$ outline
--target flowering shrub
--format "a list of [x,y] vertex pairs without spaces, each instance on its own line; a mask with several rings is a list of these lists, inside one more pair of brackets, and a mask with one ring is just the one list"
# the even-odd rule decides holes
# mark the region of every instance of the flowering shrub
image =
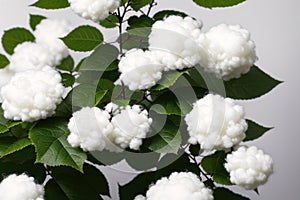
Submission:
[[[248,148],[246,142],[255,140],[262,136],[270,129],[248,119],[243,107],[237,104],[235,100],[247,100],[257,98],[269,92],[280,83],[255,65],[257,58],[255,46],[249,31],[239,25],[217,25],[205,33],[202,29],[202,22],[185,13],[173,10],[164,10],[154,13],[152,7],[159,5],[159,0],[47,0],[37,0],[32,6],[44,9],[63,9],[68,7],[81,17],[93,24],[73,27],[64,19],[49,19],[45,16],[30,14],[29,22],[31,30],[20,27],[7,29],[2,37],[2,44],[5,51],[0,57],[0,173],[0,199],[18,200],[23,199],[45,200],[68,199],[74,200],[89,199],[100,199],[111,194],[107,180],[98,167],[110,167],[122,161],[126,161],[128,165],[137,171],[137,176],[125,185],[119,185],[119,196],[121,200],[195,199],[200,200],[241,200],[250,199],[230,190],[230,185],[235,185],[258,192],[258,187],[266,182],[273,171],[273,162],[270,156],[253,146]],[[208,1],[204,0],[192,0],[199,6],[207,8],[235,6],[245,0]],[[116,34],[111,41],[105,41],[101,30],[104,28],[116,30]],[[73,52],[86,52],[80,56]]]

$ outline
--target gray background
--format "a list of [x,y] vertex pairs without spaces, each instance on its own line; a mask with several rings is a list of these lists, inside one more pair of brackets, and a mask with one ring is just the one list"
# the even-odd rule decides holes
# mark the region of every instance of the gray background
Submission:
[[[298,105],[299,99],[299,83],[300,83],[298,66],[300,45],[300,23],[300,1],[296,0],[288,0],[284,1],[274,0],[249,0],[245,3],[233,8],[209,10],[198,7],[190,0],[158,0],[159,4],[158,9],[164,8],[181,10],[204,22],[204,30],[208,30],[212,26],[224,22],[230,24],[240,24],[252,32],[252,39],[256,42],[259,59],[257,63],[262,69],[276,78],[285,82],[270,93],[258,99],[249,101],[241,102],[246,108],[247,117],[267,126],[274,126],[275,128],[266,135],[255,142],[255,145],[263,149],[273,157],[275,164],[275,173],[267,184],[259,188],[261,195],[258,196],[252,192],[239,190],[253,199],[272,200],[279,200],[283,199],[292,200],[298,200],[300,195],[299,172],[300,167],[299,154],[299,114],[300,110]],[[29,0],[0,0],[0,36],[4,32],[2,31],[11,27],[22,26],[28,27],[28,13],[42,14],[56,18],[64,17],[72,21],[74,25],[79,24],[87,23],[87,21],[81,19],[75,15],[68,9],[57,11],[41,11],[43,10],[27,7],[35,1]],[[126,181],[128,178],[128,174],[119,174],[113,170],[106,170],[108,177],[112,180],[111,185],[113,187],[116,180]],[[117,199],[117,195],[113,194],[113,199]],[[4,52],[0,47],[0,53]],[[109,33],[103,30],[104,34]]]

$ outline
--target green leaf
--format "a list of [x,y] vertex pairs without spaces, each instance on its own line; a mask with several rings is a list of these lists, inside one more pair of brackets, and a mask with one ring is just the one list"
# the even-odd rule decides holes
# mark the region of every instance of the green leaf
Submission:
[[115,28],[118,24],[119,20],[117,16],[116,15],[112,15],[112,14],[110,15],[105,19],[101,21],[100,20],[100,25],[106,28]]
[[[3,158],[1,158],[0,163],[0,183],[3,178],[4,178],[11,174],[20,174],[25,173],[28,175],[33,177],[41,184],[43,183],[46,177],[46,172],[44,166],[41,164],[34,164],[35,154],[33,146],[28,146],[28,147],[9,155]],[[23,162],[18,162],[21,161]]]
[[114,46],[107,44],[103,45],[101,45],[97,48],[95,50],[91,55],[84,60],[80,67],[80,71],[90,71],[88,70],[102,71],[102,72],[108,69],[108,67],[112,65],[118,57],[119,53],[118,49]]
[[133,16],[129,18],[127,32],[120,35],[117,41],[122,44],[122,48],[128,50],[135,48],[145,49],[149,47],[148,41],[148,37],[151,32],[151,27],[154,22],[155,21],[147,16],[143,15],[139,17]]
[[73,89],[72,94],[72,106],[73,108],[80,107],[80,108],[85,107],[92,107],[96,105],[97,104],[96,97],[97,91],[97,87],[92,84],[87,84],[83,83],[85,84],[81,84]]
[[145,15],[140,15],[142,16],[137,17],[139,16],[133,16],[128,19],[128,23],[129,27],[126,29],[128,30],[142,28],[146,27],[151,28],[154,22],[154,20],[149,17]]
[[5,51],[9,54],[13,54],[14,52],[14,50],[17,45],[27,41],[29,41],[33,42],[35,39],[34,35],[28,30],[24,28],[16,27],[18,28],[14,28],[4,31],[4,33],[2,37],[2,44]]
[[216,190],[215,188],[213,192],[214,198],[214,200],[226,200],[224,199],[233,200],[250,200],[249,198],[242,196],[233,192],[228,189],[224,188],[216,188]]
[[193,104],[199,97],[203,97],[206,91],[202,88],[193,87],[189,86],[185,87],[180,87],[176,88],[174,84],[174,88],[169,88],[172,90],[167,90],[161,95],[156,98],[153,103],[153,105],[158,104],[162,106],[153,106],[152,109],[158,113],[160,114],[175,115],[184,116],[191,111]]
[[97,159],[94,155],[94,154],[98,152],[91,152],[93,153],[89,152],[87,154],[87,160],[92,163],[96,165],[101,165],[99,166],[104,165],[106,165],[100,161],[102,160]]
[[0,161],[0,172],[1,176],[0,177],[0,181],[11,174],[17,174],[19,175],[25,173],[30,176],[34,177],[37,182],[41,184],[43,183],[46,177],[46,172],[43,165],[41,164],[36,164],[32,163],[35,161],[28,161],[20,165],[19,165],[15,163],[6,162],[2,163]]
[[23,122],[23,123],[18,125],[11,128],[10,127],[10,132],[7,132],[7,134],[16,138],[28,138],[28,134],[29,130],[34,123],[29,123]]
[[[152,172],[148,172],[142,173],[135,177],[132,181],[127,184],[120,186],[119,187],[119,192],[120,200],[125,200],[134,199],[134,197],[140,194],[145,194],[151,184],[153,184],[160,178],[169,176],[172,173],[176,171],[177,172],[182,172],[189,171],[194,172],[198,171],[197,167],[194,165],[190,163],[189,158],[187,154],[184,154],[179,157],[176,157],[173,153],[174,157],[172,160],[175,161],[166,167]],[[164,163],[163,165],[165,165],[164,161],[164,157],[160,162],[160,163]],[[170,160],[165,161],[169,163]],[[179,159],[174,159],[177,158]]]
[[101,88],[97,88],[96,95],[96,99],[95,106],[99,104],[100,104],[101,101],[107,93],[109,91],[107,90],[102,90]]
[[268,131],[272,129],[273,128],[265,127],[264,127],[260,125],[253,121],[249,120],[247,120],[248,126],[248,128],[246,132],[246,138],[243,140],[244,142],[254,140],[261,137],[262,136]]
[[201,164],[202,168],[209,174],[213,176],[213,180],[217,183],[225,185],[232,185],[229,174],[226,170],[224,166],[225,161],[226,157],[226,153],[223,151],[218,151],[213,154],[205,157],[202,159]]
[[190,145],[189,148],[190,153],[194,156],[199,156],[200,151],[201,149],[200,144],[195,144],[197,145]]
[[66,73],[62,73],[61,75],[62,79],[62,82],[65,87],[67,87],[72,86],[75,82],[76,78],[75,80],[75,77],[70,74]]
[[[134,29],[134,34],[126,33],[124,33],[119,37],[117,41],[120,42],[122,41],[122,48],[128,50],[135,48],[143,49],[147,49],[149,45],[148,40],[148,36],[146,35],[142,36],[136,35],[135,34],[137,34],[137,29]],[[144,28],[142,28],[141,34],[146,29]]]
[[74,68],[74,60],[69,54],[69,56],[65,58],[62,60],[60,65],[56,66],[56,68],[62,70],[71,72]]
[[147,5],[151,3],[153,0],[131,0],[130,4],[134,11],[137,11]]
[[86,58],[86,57],[82,59],[78,62],[78,63],[75,68],[75,71],[78,71],[76,72],[80,71],[81,66],[84,62]]
[[[50,179],[46,184],[45,189],[45,198],[48,200],[58,200],[56,199],[63,200],[69,200],[69,199],[63,190],[57,183],[54,179]],[[70,193],[72,192],[71,190]]]
[[182,139],[181,138],[181,133],[180,133],[178,125],[174,124],[172,121],[168,120],[167,121],[161,131],[157,134],[151,138],[147,139],[147,147],[153,151],[160,153],[172,153],[177,154],[181,144]]
[[63,98],[63,100],[57,107],[55,113],[55,117],[66,117],[70,118],[73,112],[73,111],[77,111],[75,110],[73,110],[72,103],[72,93],[74,91],[71,91],[71,93],[70,91],[64,100]]
[[[114,152],[111,152],[107,150],[102,150],[104,151],[95,151],[91,152],[94,158],[93,160],[97,160],[104,165],[109,166],[115,164],[119,162],[125,158],[125,154],[128,152],[126,151],[118,153]],[[95,163],[96,161],[92,162]]]
[[4,68],[10,63],[6,56],[2,54],[0,54],[0,69]]
[[37,15],[30,14],[30,26],[32,30],[35,30],[37,25],[40,24],[41,21],[47,18],[45,16]]
[[69,7],[69,5],[68,0],[38,0],[38,1],[31,5],[32,6],[44,9],[59,9]]
[[[167,91],[169,92],[166,92],[157,98],[153,103],[154,107],[153,105],[152,110],[160,114],[173,115],[177,115],[182,116],[183,114],[181,111],[180,104],[175,94],[174,95],[171,91]],[[162,105],[160,106],[154,105],[156,104]]]
[[[138,171],[147,171],[151,169],[156,166],[161,156],[161,154],[153,152],[143,152],[143,155],[141,156],[140,152],[135,153],[131,152],[125,152],[125,158],[127,163],[134,169]],[[146,161],[148,162],[145,162]]]
[[28,161],[32,160],[34,162],[36,158],[36,155],[35,150],[33,145],[31,145],[24,148],[19,151],[17,151],[4,157],[0,159],[0,162],[9,162],[21,165],[22,164]]
[[233,79],[225,82],[225,85],[227,96],[236,99],[251,99],[259,97],[267,93],[277,86],[278,84],[282,83],[282,82],[275,79],[270,76],[261,70],[256,66],[253,66],[250,71],[246,74],[237,79]]
[[107,89],[97,88],[98,87],[92,84],[85,84],[85,83],[77,86],[72,90],[62,102],[62,103],[58,105],[55,116],[58,117],[71,117],[72,113],[80,109],[80,108],[88,106],[91,107],[98,105],[107,93],[108,91]]
[[121,6],[123,6],[127,3],[128,3],[129,0],[121,0]]
[[163,76],[163,78],[157,83],[158,84],[151,89],[155,90],[162,90],[170,87],[175,84],[175,83],[179,78],[182,75],[188,71],[190,70],[188,68],[187,70],[179,71],[174,71],[166,72]]
[[205,72],[205,70],[200,65],[196,65],[189,73],[190,74],[184,74],[185,78],[189,81],[192,86],[195,86],[199,88],[205,88],[222,96],[226,96],[226,91],[223,80],[217,78],[214,74]]
[[30,131],[29,136],[35,147],[37,155],[36,162],[46,164],[50,166],[69,166],[82,172],[83,164],[87,157],[85,153],[78,148],[74,148],[69,144],[67,140],[67,136],[69,135],[69,131],[67,125],[68,122],[61,118],[49,118],[51,119],[44,120],[40,122]]
[[71,49],[75,51],[90,51],[94,49],[103,42],[103,36],[101,32],[96,28],[92,26],[87,25],[83,25],[78,27],[72,31],[66,36],[62,39],[65,44]]
[[230,7],[241,3],[245,1],[246,0],[193,0],[194,2],[200,6],[207,8],[224,7]]
[[47,183],[45,188],[46,192],[45,197],[50,200],[62,199],[71,200],[87,199],[92,200],[102,200],[99,194],[109,196],[109,190],[108,183],[104,175],[96,168],[90,165],[85,164],[83,170],[85,170],[83,174],[71,169],[65,167],[61,167],[51,168],[52,174],[50,175],[54,178]]
[[171,10],[164,10],[159,12],[158,12],[152,17],[156,20],[154,21],[162,20],[167,17],[173,15],[184,17],[188,16],[187,14],[179,11]]
[[256,66],[251,67],[251,69],[248,73],[243,75],[237,79],[232,79],[228,81],[223,81],[217,78],[212,74],[205,72],[201,67],[197,66],[192,70],[190,71],[189,76],[185,77],[192,79],[193,83],[197,85],[198,87],[207,88],[211,91],[219,94],[225,96],[235,99],[240,99],[244,100],[253,99],[261,96],[269,92],[279,84],[282,82],[275,79],[270,76],[264,72]]
[[8,120],[4,118],[4,112],[2,108],[0,106],[0,134],[9,131],[9,129],[22,123],[23,122],[18,121],[20,122],[16,122]]
[[30,145],[31,145],[31,141],[27,138],[19,139],[19,140],[15,138],[11,137],[0,138],[0,158],[1,158],[8,155],[20,150],[21,150],[26,147]]

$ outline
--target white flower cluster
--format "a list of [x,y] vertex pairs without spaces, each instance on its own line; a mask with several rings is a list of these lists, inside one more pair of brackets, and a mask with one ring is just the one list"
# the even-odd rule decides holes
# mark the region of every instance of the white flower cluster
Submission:
[[4,113],[4,117],[8,119],[26,121],[31,122],[48,117],[54,114],[56,107],[61,101],[62,96],[64,92],[64,88],[61,82],[60,74],[53,68],[59,64],[68,54],[68,49],[59,38],[67,34],[70,29],[68,23],[63,20],[54,20],[44,19],[36,28],[34,34],[36,38],[36,42],[25,42],[20,44],[14,49],[14,53],[10,58],[10,64],[5,68],[0,70],[0,100]]
[[222,24],[212,28],[206,33],[201,32],[202,24],[191,17],[171,16],[159,21],[155,22],[152,26],[148,40],[149,44],[149,51],[145,51],[138,49],[131,50],[122,57],[119,65],[120,77],[116,84],[123,84],[129,87],[130,90],[136,90],[147,89],[155,85],[161,78],[161,71],[178,70],[192,67],[198,64],[202,66],[205,71],[212,73],[217,77],[224,80],[228,80],[234,78],[238,78],[243,74],[247,73],[253,65],[257,59],[254,42],[250,38],[250,32],[237,25],[230,25]]
[[128,147],[131,149],[138,150],[142,143],[142,139],[146,138],[147,132],[149,132],[151,123],[152,123],[152,119],[148,117],[148,113],[147,110],[142,110],[140,106],[136,105],[131,106],[126,106],[125,108],[121,109],[119,113],[114,116],[111,121],[114,128],[111,137],[114,143],[118,145],[124,149]]
[[243,187],[247,189],[256,189],[260,185],[266,183],[269,177],[273,172],[273,162],[271,156],[267,155],[261,150],[254,146],[250,147],[241,146],[235,151],[227,155],[225,166],[226,170],[230,173],[230,178],[231,182],[235,184]]
[[[118,108],[115,104],[108,104],[105,111],[96,107],[90,108],[84,108],[74,113],[69,122],[68,127],[71,132],[67,139],[71,146],[76,147],[80,146],[83,150],[88,151],[102,150],[105,149],[114,152],[119,152],[128,147],[137,151],[142,143],[142,139],[146,138],[146,133],[150,130],[150,126],[152,122],[152,119],[148,117],[148,113],[146,110],[142,110],[138,105],[122,107]],[[113,113],[113,117],[109,115]]]
[[185,120],[188,126],[188,130],[190,137],[189,142],[193,144],[199,143],[203,149],[210,150],[216,149],[219,150],[225,150],[230,148],[240,143],[245,137],[245,131],[247,130],[248,126],[244,118],[244,112],[242,107],[238,105],[234,104],[233,100],[229,98],[224,98],[218,95],[208,94],[208,95],[194,103],[192,111],[186,115]]
[[119,66],[119,70],[121,74],[116,84],[121,85],[121,83],[129,87],[130,90],[140,90],[147,89],[155,85],[161,79],[162,75],[162,67],[159,63],[154,57],[150,51],[144,51],[140,49],[133,49],[125,53],[127,54],[120,60]]
[[12,174],[4,179],[0,184],[0,199],[3,200],[44,200],[44,190],[43,186],[35,183],[33,177],[29,177],[25,174],[19,175]]
[[41,23],[37,25],[36,29],[34,32],[34,34],[36,38],[36,42],[44,47],[48,49],[49,53],[48,57],[50,57],[53,63],[53,65],[59,65],[62,59],[68,56],[69,54],[67,46],[66,46],[60,38],[62,38],[68,34],[71,30],[71,27],[67,21],[63,20],[55,20],[45,19],[41,21]]
[[155,184],[150,187],[146,194],[146,198],[140,195],[135,198],[135,200],[163,200],[161,199],[184,200],[188,199],[191,200],[214,200],[211,190],[205,187],[205,186],[199,179],[196,175],[190,172],[183,172],[179,173],[174,171],[168,178],[164,177],[156,182]]
[[1,92],[1,96],[3,101],[2,106],[4,113],[4,117],[8,119],[26,121],[30,122],[45,118],[50,116],[54,114],[56,107],[61,101],[62,96],[64,91],[64,88],[61,82],[61,77],[59,73],[55,70],[50,67],[45,67],[40,70],[31,70],[15,74],[9,82],[9,83],[2,87]]
[[161,21],[155,22],[152,26],[151,33],[149,36],[149,49],[153,51],[158,61],[165,66],[165,70],[171,70],[182,69],[188,67],[192,67],[198,63],[201,59],[203,55],[201,54],[202,50],[200,46],[195,42],[202,36],[201,30],[202,24],[195,20],[190,17],[170,16]]
[[206,71],[213,73],[219,78],[226,80],[234,78],[239,78],[243,74],[247,73],[253,65],[257,59],[255,48],[255,44],[250,38],[250,34],[247,30],[242,28],[238,25],[231,25],[221,24],[217,26],[210,29],[205,35],[204,44],[202,44],[207,53],[207,60],[202,60],[205,62],[200,62]]
[[21,44],[20,44],[14,49],[14,53],[11,57],[10,60],[10,64],[8,67],[9,70],[16,73],[18,72],[22,72],[30,70],[39,70],[46,66],[53,66],[53,60],[48,49],[41,45],[37,43],[29,42],[25,42]]
[[124,57],[121,58],[119,65],[119,71],[121,72],[120,79],[115,83],[119,85],[122,83],[130,88],[130,90],[140,90],[147,89],[155,85],[161,79],[163,71],[182,69],[186,67],[192,67],[200,61],[201,57],[201,49],[195,41],[201,34],[201,29],[200,31],[201,24],[197,21],[189,17],[170,16],[162,21],[158,21],[153,24],[151,33],[149,37],[149,47],[150,51],[144,51],[140,49],[133,49],[127,52]]
[[70,144],[74,147],[80,146],[84,151],[93,151],[97,150],[102,151],[106,146],[107,141],[108,141],[107,137],[111,132],[113,127],[109,121],[110,117],[109,113],[100,109],[96,107],[91,108],[86,107],[74,113],[71,119],[69,120],[68,127],[71,132],[67,139]]
[[110,12],[114,12],[120,5],[120,0],[68,0],[70,4],[72,10],[79,15],[84,18],[94,20],[92,21],[98,22],[108,17]]
[[60,39],[62,37],[66,35],[70,30],[70,25],[66,21],[62,20],[56,20],[44,19],[36,28],[34,34],[36,38],[36,42],[25,42],[20,44],[14,49],[14,53],[10,59],[10,64],[8,67],[10,71],[17,72],[21,72],[29,70],[40,70],[45,66],[49,66],[53,67],[59,65],[62,59],[68,56],[68,49]]

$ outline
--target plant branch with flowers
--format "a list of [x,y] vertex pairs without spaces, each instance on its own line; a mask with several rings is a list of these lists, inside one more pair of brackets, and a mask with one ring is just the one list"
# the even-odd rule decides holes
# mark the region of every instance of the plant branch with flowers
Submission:
[[[258,193],[258,187],[266,183],[273,171],[273,159],[255,146],[247,146],[247,142],[261,138],[269,129],[247,118],[243,107],[237,104],[236,100],[248,100],[257,98],[269,92],[281,82],[271,77],[255,64],[257,60],[256,48],[249,31],[239,25],[219,24],[205,33],[202,29],[203,23],[184,12],[173,10],[152,11],[155,6],[159,6],[159,0],[37,0],[32,6],[44,9],[72,9],[77,15],[95,24],[73,27],[64,19],[49,19],[45,15],[29,14],[29,23],[31,30],[21,27],[12,28],[5,31],[2,37],[3,52],[0,56],[0,173],[0,199],[18,200],[87,199],[92,200],[108,198],[112,192],[108,184],[109,180],[100,172],[99,167],[113,167],[123,161],[136,172],[136,176],[126,184],[118,186],[120,200],[157,200],[161,199],[192,200],[245,200],[249,198],[231,191],[231,186],[236,185]],[[210,1],[204,0],[193,0],[196,7],[208,8],[236,6],[245,0]],[[102,33],[103,28],[115,30],[117,36],[109,41]],[[75,56],[73,52],[85,52],[86,56]]]

